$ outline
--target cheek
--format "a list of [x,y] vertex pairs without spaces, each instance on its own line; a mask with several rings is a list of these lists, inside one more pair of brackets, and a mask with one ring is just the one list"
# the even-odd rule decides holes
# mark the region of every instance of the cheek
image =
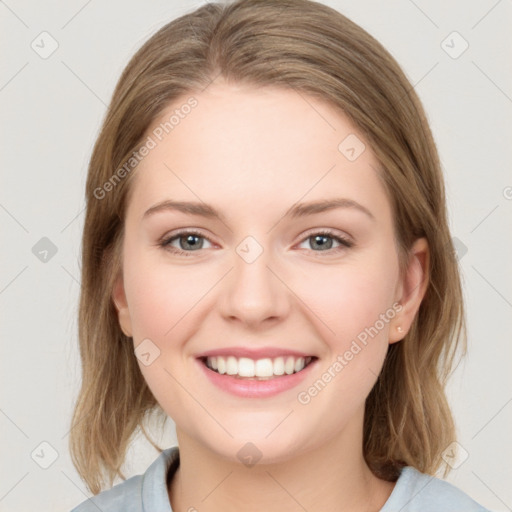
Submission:
[[392,307],[392,286],[376,269],[368,266],[363,269],[354,267],[341,269],[321,291],[316,287],[305,284],[304,289],[308,289],[308,307],[316,313],[313,320],[323,340],[320,369],[314,379],[304,383],[297,395],[297,400],[304,411],[329,411],[330,422],[326,422],[325,428],[329,429],[335,424],[341,424],[360,409],[375,383],[380,372],[389,346],[389,322],[395,315],[395,311]]
[[201,299],[210,287],[207,283],[214,277],[200,276],[192,267],[167,265],[156,258],[135,250],[125,258],[125,285],[132,323],[134,347],[136,351],[139,345],[148,349],[151,359],[148,365],[138,358],[139,368],[153,394],[164,410],[174,418],[191,406],[186,394],[182,393],[179,383],[185,381],[188,367],[182,364],[186,357],[184,346],[187,340],[198,326],[196,313]]
[[163,341],[170,339],[177,330],[187,323],[188,315],[193,315],[193,309],[209,289],[209,284],[213,276],[205,275],[192,266],[185,266],[167,265],[158,258],[151,259],[143,254],[138,255],[134,254],[132,258],[127,258],[125,263],[126,273],[126,289],[135,341],[147,338]]
[[[323,277],[317,273],[314,277],[301,279],[299,296],[303,298],[304,302],[317,319],[316,323],[321,331],[323,338],[331,340],[332,349],[343,350],[350,341],[359,335],[363,338],[366,330],[377,324],[378,331],[382,331],[382,337],[386,336],[390,319],[395,311],[389,311],[393,303],[393,293],[396,283],[396,277],[393,270],[388,266],[378,262],[367,262],[340,266],[334,270],[329,268]],[[386,317],[383,324],[381,314]]]

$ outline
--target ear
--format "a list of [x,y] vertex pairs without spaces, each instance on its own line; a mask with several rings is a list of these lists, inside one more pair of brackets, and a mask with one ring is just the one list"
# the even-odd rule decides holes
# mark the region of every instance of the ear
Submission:
[[120,271],[119,274],[115,281],[112,293],[112,298],[118,313],[118,318],[121,329],[126,336],[132,337],[132,330],[131,319],[126,298],[122,273]]
[[[429,283],[429,268],[430,254],[427,240],[423,237],[416,240],[411,249],[405,274],[398,285],[397,292],[396,301],[402,305],[402,308],[394,318],[390,325],[389,344],[394,343],[403,339],[409,330],[420,307]],[[402,330],[398,331],[399,326]]]

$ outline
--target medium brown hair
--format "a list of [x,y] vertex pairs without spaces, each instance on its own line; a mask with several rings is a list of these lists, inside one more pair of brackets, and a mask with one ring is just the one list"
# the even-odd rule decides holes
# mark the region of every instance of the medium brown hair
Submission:
[[[86,212],[82,243],[82,282],[79,309],[79,335],[82,381],[71,424],[70,449],[73,463],[93,494],[101,492],[106,474],[110,487],[121,469],[128,447],[138,427],[154,445],[142,423],[152,411],[167,419],[143,378],[134,354],[133,342],[122,333],[112,298],[113,283],[121,268],[124,217],[134,172],[114,182],[112,177],[141,145],[149,127],[170,104],[205,88],[219,76],[232,83],[292,89],[324,101],[344,113],[364,137],[380,164],[379,173],[391,203],[400,268],[403,276],[409,248],[418,237],[426,237],[429,245],[429,285],[413,323],[404,340],[390,345],[381,374],[366,401],[363,444],[364,456],[373,473],[392,482],[406,464],[433,475],[442,463],[440,454],[455,438],[454,424],[444,390],[458,348],[466,352],[466,327],[460,276],[448,226],[443,178],[436,147],[422,105],[408,79],[392,56],[367,32],[334,9],[310,0],[241,0],[226,4],[210,3],[163,26],[134,54],[118,81],[90,159],[86,188]],[[106,193],[106,182],[114,183]]]

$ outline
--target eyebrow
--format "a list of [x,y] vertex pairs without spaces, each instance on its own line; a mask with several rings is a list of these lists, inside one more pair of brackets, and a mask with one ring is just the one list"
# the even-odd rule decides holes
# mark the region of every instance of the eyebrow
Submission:
[[[339,208],[352,209],[362,212],[375,222],[376,218],[368,208],[351,199],[345,198],[334,198],[297,204],[293,206],[285,213],[284,217],[297,218],[312,215]],[[217,219],[224,223],[226,220],[224,216],[211,205],[201,202],[190,202],[169,200],[165,200],[149,208],[143,215],[143,219],[151,216],[159,212],[176,210],[188,214]]]

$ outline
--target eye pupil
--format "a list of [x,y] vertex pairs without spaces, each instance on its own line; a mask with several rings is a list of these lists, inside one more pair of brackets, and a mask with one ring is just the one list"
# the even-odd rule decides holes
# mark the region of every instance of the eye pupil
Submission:
[[[316,235],[312,237],[315,241],[315,245],[319,239],[323,240],[323,244],[322,241],[319,246],[320,248],[325,249],[327,244],[327,249],[330,249],[332,244],[332,237],[323,235]],[[329,243],[329,239],[330,241],[330,246]],[[327,242],[324,241],[328,240],[327,241]]]
[[[195,238],[196,240],[200,238],[198,235],[190,234],[189,235],[180,237],[180,246],[183,248],[190,248],[188,247],[184,247],[182,243],[181,244],[181,240],[185,239],[187,241],[184,243],[191,245],[191,248],[196,248],[202,244],[196,243],[195,245],[193,241]],[[192,239],[192,244],[191,242]]]

